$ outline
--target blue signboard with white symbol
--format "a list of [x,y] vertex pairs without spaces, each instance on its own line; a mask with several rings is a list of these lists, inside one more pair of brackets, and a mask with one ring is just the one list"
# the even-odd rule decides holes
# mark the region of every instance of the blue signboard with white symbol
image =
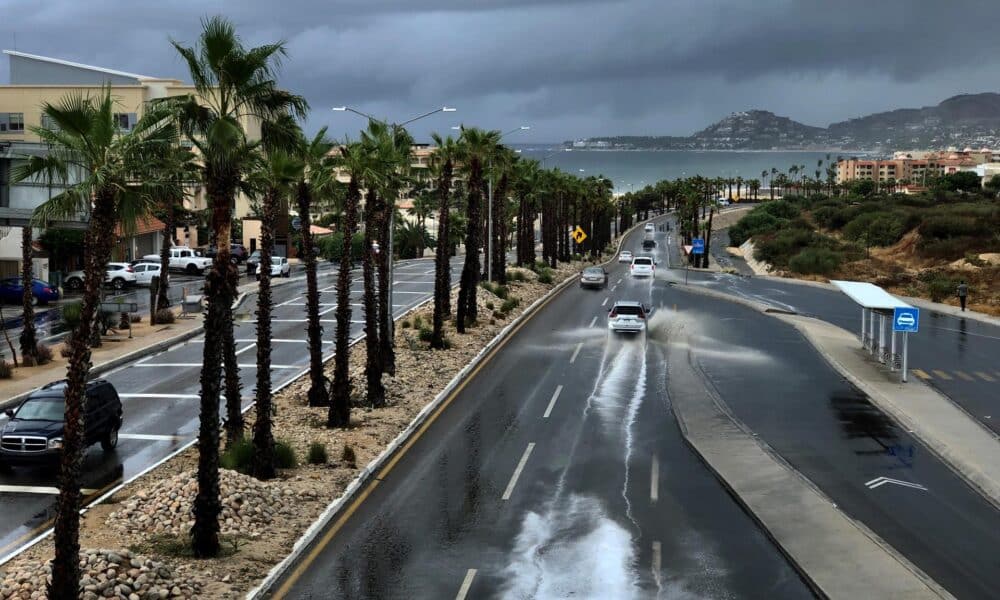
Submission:
[[895,307],[893,317],[893,330],[898,332],[917,333],[919,326],[919,309],[914,307]]
[[694,238],[692,241],[692,253],[697,255],[705,253],[704,239],[698,238]]

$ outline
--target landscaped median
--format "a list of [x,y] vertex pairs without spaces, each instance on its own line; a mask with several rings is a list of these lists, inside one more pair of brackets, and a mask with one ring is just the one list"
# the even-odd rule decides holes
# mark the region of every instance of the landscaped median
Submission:
[[[306,407],[307,376],[300,377],[275,395],[274,436],[288,448],[282,460],[296,466],[281,469],[279,479],[262,483],[232,471],[222,471],[224,555],[211,561],[189,558],[186,541],[192,520],[190,508],[196,489],[193,473],[197,467],[197,448],[191,447],[115,493],[106,502],[90,507],[83,517],[80,535],[82,560],[99,553],[89,548],[112,549],[117,557],[131,551],[140,565],[150,560],[171,577],[145,587],[137,584],[142,568],[100,569],[101,559],[96,559],[90,599],[115,591],[116,598],[189,597],[236,598],[255,588],[293,549],[297,541],[321,515],[329,515],[372,474],[376,465],[419,423],[453,380],[472,362],[479,360],[529,307],[541,305],[541,299],[572,280],[586,263],[576,262],[553,269],[510,269],[511,279],[507,287],[481,287],[477,293],[479,321],[464,334],[457,334],[451,321],[446,323],[447,350],[429,350],[427,341],[433,307],[428,302],[407,314],[396,326],[396,378],[386,378],[388,407],[377,409],[354,407],[350,429],[326,429],[326,409]],[[31,598],[31,593],[44,588],[45,568],[52,554],[51,537],[35,545],[0,569],[0,598]],[[355,402],[360,403],[364,396],[364,344],[354,346],[350,360]],[[240,464],[240,458],[230,455],[230,467]],[[251,408],[246,421],[255,419]],[[332,379],[332,362],[327,375]]]

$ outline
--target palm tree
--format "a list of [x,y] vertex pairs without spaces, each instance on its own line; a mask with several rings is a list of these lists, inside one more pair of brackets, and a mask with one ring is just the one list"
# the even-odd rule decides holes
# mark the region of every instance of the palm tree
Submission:
[[[247,49],[230,22],[218,16],[204,20],[199,42],[194,48],[171,42],[187,64],[197,94],[167,99],[163,101],[177,107],[185,134],[202,157],[201,176],[211,208],[211,224],[218,249],[205,286],[208,303],[201,375],[198,482],[198,492],[193,507],[192,550],[196,557],[213,557],[219,553],[219,424],[218,411],[223,347],[232,334],[232,301],[234,296],[235,268],[231,265],[229,246],[232,224],[232,208],[243,177],[254,159],[257,143],[248,139],[244,122],[274,120],[287,113],[302,117],[307,107],[305,99],[276,88],[275,76],[285,49],[281,42]],[[226,361],[227,368],[236,368],[234,361]]]
[[[426,218],[434,213],[435,195],[434,191],[421,182],[420,187],[414,194],[412,206],[408,209],[408,213],[417,219],[417,224],[422,228],[426,230]],[[416,249],[416,257],[423,257],[425,249],[425,245],[419,245]]]
[[498,144],[491,159],[491,177],[495,177],[497,182],[494,191],[492,206],[492,214],[487,217],[493,221],[492,257],[491,261],[493,281],[502,284],[506,284],[506,258],[507,222],[507,194],[510,183],[510,174],[517,161],[517,155],[512,151]]
[[23,364],[27,366],[38,365],[37,339],[34,321],[33,305],[36,301],[33,294],[33,268],[32,227],[29,225],[22,227],[22,262],[21,281],[23,289],[22,298],[22,331],[19,338]]
[[463,127],[458,142],[460,161],[467,175],[468,221],[466,236],[466,254],[460,284],[456,321],[456,328],[459,333],[464,333],[467,322],[475,322],[478,316],[476,297],[476,290],[480,277],[480,261],[479,252],[481,244],[480,234],[482,226],[482,202],[484,187],[484,166],[500,141],[500,132]]
[[33,219],[39,226],[52,220],[74,218],[89,213],[85,242],[85,269],[81,317],[67,344],[69,353],[65,393],[64,433],[58,480],[59,486],[54,529],[54,558],[48,592],[50,598],[77,597],[80,576],[79,553],[80,464],[84,443],[82,415],[84,390],[91,366],[89,340],[97,314],[106,263],[110,257],[117,223],[127,235],[134,230],[138,219],[151,212],[154,205],[150,189],[155,184],[143,177],[143,171],[176,142],[176,133],[163,111],[151,108],[130,132],[119,131],[114,118],[116,107],[109,89],[105,87],[96,97],[69,95],[56,104],[43,104],[42,112],[53,125],[51,129],[36,127],[30,128],[48,147],[47,155],[30,157],[14,173],[14,182],[45,178],[66,188],[36,209]]
[[150,324],[156,324],[156,313],[161,309],[169,307],[169,265],[170,249],[176,231],[178,210],[182,208],[181,201],[197,175],[197,167],[194,154],[187,148],[176,146],[160,163],[155,177],[164,184],[158,189],[162,192],[159,201],[164,227],[162,234],[160,253],[160,271],[155,305],[151,307]]
[[256,415],[252,433],[253,451],[250,467],[250,475],[262,481],[276,476],[275,445],[272,430],[272,384],[270,371],[272,346],[271,339],[271,323],[272,305],[270,264],[274,245],[274,233],[277,213],[287,211],[287,201],[291,188],[298,180],[302,171],[302,163],[282,150],[273,148],[262,159],[261,168],[254,173],[252,182],[262,195],[262,212],[260,238],[260,260],[256,323],[257,334],[255,407]]
[[335,179],[329,154],[335,145],[326,138],[325,126],[311,140],[301,136],[297,150],[302,168],[296,187],[296,196],[301,227],[303,258],[306,270],[307,294],[306,298],[307,320],[307,335],[310,358],[310,387],[308,391],[308,406],[329,406],[328,381],[324,374],[322,351],[323,328],[320,322],[319,308],[320,296],[317,279],[317,263],[312,234],[310,214],[314,197],[324,196]]
[[445,348],[443,325],[446,316],[450,314],[451,277],[450,270],[450,231],[451,189],[454,176],[454,162],[458,150],[454,139],[450,136],[443,139],[436,133],[432,136],[437,149],[431,157],[431,169],[437,180],[436,189],[439,205],[438,235],[435,253],[435,274],[434,307],[432,322],[432,335],[430,346],[437,349]]
[[514,189],[518,204],[518,229],[516,241],[517,249],[517,266],[533,265],[535,261],[535,241],[534,232],[535,208],[532,199],[540,183],[539,162],[532,160],[519,160],[516,165],[514,173]]
[[[352,239],[357,228],[358,210],[361,200],[360,183],[368,178],[369,160],[364,148],[359,143],[342,145],[337,162],[346,170],[350,177],[343,209],[344,213],[342,232],[343,237],[337,283],[337,297],[334,362],[334,376],[327,422],[328,427],[348,427],[350,419],[350,406],[351,386],[349,370],[350,346],[350,328],[352,312],[350,297],[352,254]],[[366,245],[364,253],[366,264],[370,261],[370,245]],[[365,293],[367,302],[370,291],[366,286]],[[366,303],[366,325],[368,303]],[[370,241],[366,234],[366,244]],[[372,269],[368,266],[366,274]]]
[[772,167],[770,172],[771,180],[769,189],[770,193],[770,200],[774,200],[775,190],[775,179],[778,173],[778,168]]

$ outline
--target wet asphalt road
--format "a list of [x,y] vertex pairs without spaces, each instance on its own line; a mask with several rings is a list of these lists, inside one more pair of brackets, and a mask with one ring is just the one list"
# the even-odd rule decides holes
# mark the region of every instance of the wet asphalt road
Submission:
[[[145,358],[105,375],[115,386],[122,398],[125,414],[118,449],[106,455],[98,446],[92,446],[85,456],[83,487],[92,499],[102,490],[121,482],[169,455],[173,450],[197,436],[202,339],[196,338],[159,354]],[[18,468],[10,472],[0,472],[0,514],[5,515],[0,525],[0,558],[6,556],[50,524],[54,503],[55,471],[43,468]],[[294,378],[308,366],[305,329],[305,284],[304,279],[272,288],[274,302],[272,376],[275,387]],[[423,259],[396,266],[394,311],[397,315],[431,296],[433,288],[433,259]],[[243,393],[248,405],[255,386],[255,327],[252,321],[236,322],[237,353],[240,357]],[[321,304],[326,356],[332,353],[336,271],[326,269],[320,273]],[[352,318],[352,339],[361,335],[363,315],[361,305],[356,304]],[[352,302],[360,303],[362,287],[360,270],[352,273]],[[453,280],[457,281],[460,259],[453,259]]]
[[288,598],[452,598],[465,586],[465,598],[549,598],[708,597],[811,598],[812,594],[784,558],[684,443],[668,405],[663,341],[654,336],[632,338],[607,335],[605,314],[613,299],[651,300],[652,282],[629,279],[624,264],[610,266],[612,291],[581,290],[574,286],[557,296],[511,338],[508,344],[475,376],[388,473],[383,473],[365,501],[346,519],[328,546],[315,548],[315,561],[301,562],[303,576],[286,580]]
[[[957,403],[986,426],[1000,435],[1000,358],[1000,327],[978,321],[927,310],[921,310],[920,332],[910,335],[909,345],[910,377],[920,377]],[[824,320],[859,335],[861,324],[861,309],[846,295],[838,291],[783,281],[775,278],[751,278],[692,270],[686,274],[690,283]],[[671,240],[669,258],[672,265],[683,265],[675,240]],[[683,282],[685,275],[682,269],[669,274],[673,281]]]

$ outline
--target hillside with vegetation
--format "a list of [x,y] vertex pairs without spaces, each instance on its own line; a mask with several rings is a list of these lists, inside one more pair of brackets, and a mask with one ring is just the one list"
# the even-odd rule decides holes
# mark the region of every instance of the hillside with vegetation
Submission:
[[737,246],[752,238],[755,259],[771,264],[778,275],[814,279],[847,279],[869,281],[899,294],[955,304],[955,287],[964,279],[969,285],[971,308],[1000,316],[1000,203],[997,199],[1000,182],[995,180],[985,190],[966,173],[941,178],[929,193],[914,195],[876,193],[870,182],[860,182],[841,195],[792,196],[763,204],[750,211],[728,231],[732,244]]

